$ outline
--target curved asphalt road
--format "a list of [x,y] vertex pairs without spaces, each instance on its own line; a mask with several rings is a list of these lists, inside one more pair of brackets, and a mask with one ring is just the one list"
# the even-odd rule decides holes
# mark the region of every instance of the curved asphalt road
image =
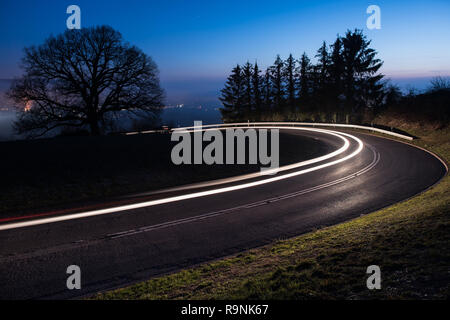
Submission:
[[[277,239],[298,235],[319,227],[335,224],[381,208],[412,196],[434,184],[447,172],[444,165],[431,154],[406,144],[365,134],[351,133],[365,143],[361,153],[344,162],[291,178],[240,190],[127,211],[73,220],[0,231],[0,299],[19,299],[72,298],[123,285],[265,244]],[[73,264],[80,265],[82,272],[82,289],[69,291],[66,287],[66,267]],[[324,133],[296,131],[288,131],[292,135],[302,134],[325,141],[336,149],[342,146],[342,140]],[[358,145],[353,139],[349,139],[351,144],[348,150],[337,158],[342,158],[356,150]]]

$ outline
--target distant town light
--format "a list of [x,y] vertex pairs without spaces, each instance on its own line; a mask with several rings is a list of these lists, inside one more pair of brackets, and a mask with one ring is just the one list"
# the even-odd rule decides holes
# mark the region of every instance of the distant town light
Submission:
[[32,101],[28,101],[25,106],[24,109],[25,112],[27,112],[31,110],[32,105]]

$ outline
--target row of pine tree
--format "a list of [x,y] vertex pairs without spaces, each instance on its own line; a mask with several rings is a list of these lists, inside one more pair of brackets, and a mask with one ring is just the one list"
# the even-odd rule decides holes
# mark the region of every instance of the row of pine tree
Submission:
[[368,110],[374,110],[381,105],[386,95],[386,91],[382,81],[383,75],[378,72],[383,62],[376,57],[377,52],[370,47],[371,42],[366,37],[361,30],[356,29],[352,31],[348,30],[344,36],[339,36],[330,47],[324,42],[315,55],[316,64],[312,62],[305,52],[297,59],[291,54],[285,61],[278,56],[275,62],[263,72],[256,62],[237,66],[233,68],[222,91],[220,99],[223,104],[221,111],[224,122],[254,120],[266,120],[273,119],[275,114],[279,116],[279,120],[298,120],[345,121],[360,121],[363,114]]

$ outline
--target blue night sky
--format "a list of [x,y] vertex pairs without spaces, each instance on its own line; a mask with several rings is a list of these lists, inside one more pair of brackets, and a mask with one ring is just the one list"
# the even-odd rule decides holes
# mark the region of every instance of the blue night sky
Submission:
[[[188,83],[184,89],[189,90],[194,86],[220,87],[228,73],[235,64],[258,60],[259,64],[265,67],[273,62],[278,53],[285,59],[290,52],[299,57],[304,50],[311,58],[324,40],[331,44],[338,33],[344,34],[347,29],[362,28],[384,63],[382,72],[389,77],[403,81],[418,82],[417,77],[450,76],[450,1],[378,1],[302,1],[298,0],[218,1],[146,1],[132,0],[124,1],[44,0],[38,1],[0,0],[0,27],[2,34],[0,41],[0,78],[10,78],[20,75],[19,63],[23,47],[43,42],[48,35],[62,33],[66,27],[66,6],[73,4],[80,6],[82,27],[105,24],[110,25],[121,32],[126,40],[142,49],[154,59],[159,66],[162,82],[178,88]],[[371,3],[381,7],[381,30],[370,30],[366,28],[367,8]]]

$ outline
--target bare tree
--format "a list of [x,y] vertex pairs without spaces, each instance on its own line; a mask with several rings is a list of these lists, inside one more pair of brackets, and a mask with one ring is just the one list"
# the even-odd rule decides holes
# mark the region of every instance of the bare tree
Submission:
[[446,78],[441,76],[436,76],[430,81],[431,85],[428,90],[429,91],[449,90],[450,88],[450,78]]
[[110,119],[125,110],[131,115],[141,117],[155,117],[162,108],[163,91],[160,86],[158,69],[153,60],[139,49],[123,41],[121,34],[107,25],[76,30],[68,30],[61,35],[49,37],[44,44],[23,49],[25,53],[22,63],[24,75],[14,81],[8,95],[16,102],[19,109],[19,116],[15,126],[18,133],[26,133],[32,137],[40,136],[56,128],[67,127],[89,128],[92,135],[101,134],[102,123],[106,118]]

